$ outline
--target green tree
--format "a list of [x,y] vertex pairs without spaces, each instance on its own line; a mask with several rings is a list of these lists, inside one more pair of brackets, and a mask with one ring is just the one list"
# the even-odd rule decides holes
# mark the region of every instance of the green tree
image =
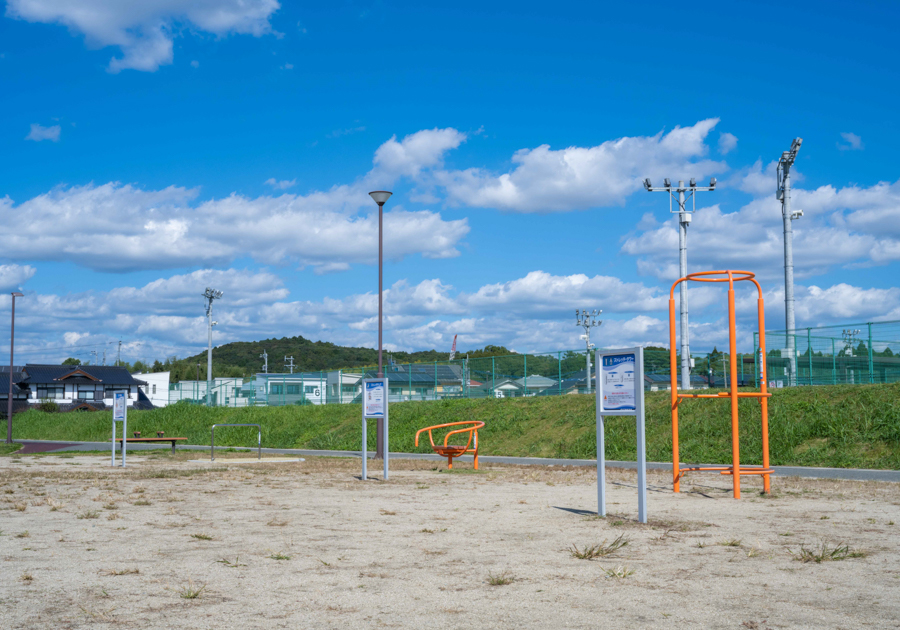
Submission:
[[77,366],[82,364],[81,360],[76,358],[69,357],[62,362],[62,365],[68,365]]

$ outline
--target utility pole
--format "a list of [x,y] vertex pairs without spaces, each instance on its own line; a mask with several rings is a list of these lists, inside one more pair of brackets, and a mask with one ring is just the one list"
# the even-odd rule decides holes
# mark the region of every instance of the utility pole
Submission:
[[105,347],[102,353],[102,365],[105,366],[106,364],[106,350]]
[[121,363],[121,350],[122,342],[120,339],[118,342],[118,348],[117,355],[116,366],[119,366]]
[[268,361],[267,353],[264,349],[264,352],[260,355],[259,356],[264,359],[263,371],[264,373],[268,373],[268,365],[267,361]]
[[790,150],[783,152],[777,167],[777,181],[776,198],[781,200],[783,221],[784,239],[785,306],[786,328],[786,346],[789,356],[789,385],[796,385],[795,344],[794,334],[795,326],[792,238],[792,221],[803,216],[803,210],[791,211],[791,195],[790,170],[795,160],[803,139],[798,137],[793,140]]
[[96,366],[97,362],[97,358],[98,352],[95,350],[91,350],[93,351],[90,351],[93,358],[91,364]]
[[[687,187],[683,180],[679,180],[678,185],[673,187],[669,178],[664,178],[664,187],[653,187],[648,177],[643,183],[646,190],[650,192],[664,191],[669,194],[670,213],[674,212],[672,208],[672,199],[676,200],[678,204],[679,238],[679,277],[684,278],[687,274],[687,247],[686,243],[687,227],[691,223],[692,213],[696,210],[695,192],[700,191],[714,191],[716,186],[716,178],[711,178],[709,186],[696,186],[696,178],[691,178]],[[681,282],[680,287],[681,333],[681,347],[682,389],[687,390],[691,389],[690,380],[690,372],[692,365],[690,354],[688,310],[688,291],[687,282]],[[686,203],[688,199],[692,199],[692,210],[686,210]],[[691,193],[688,197],[684,196],[687,192]]]
[[291,374],[293,373],[294,363],[294,359],[292,356],[290,357],[285,356],[284,361],[285,359],[285,367],[289,368]]
[[214,300],[219,299],[223,296],[223,292],[207,287],[203,295],[207,301],[206,310],[206,314],[208,322],[208,349],[207,372],[207,406],[212,406],[212,328],[217,322],[212,322],[212,309]]
[[592,311],[584,310],[580,312],[576,308],[576,325],[584,327],[585,335],[581,335],[581,339],[586,341],[586,393],[591,394],[591,350],[594,346],[590,340],[590,331],[592,327],[599,327],[603,322],[595,319],[603,310],[596,309]]

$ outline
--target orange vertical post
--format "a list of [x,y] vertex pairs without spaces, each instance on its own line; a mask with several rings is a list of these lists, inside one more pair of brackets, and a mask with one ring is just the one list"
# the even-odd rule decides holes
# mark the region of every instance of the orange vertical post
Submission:
[[[763,458],[763,468],[768,470],[770,462],[769,457],[768,412],[767,385],[766,360],[765,330],[764,321],[764,302],[761,287],[756,282],[759,294],[758,303],[759,341],[761,355],[759,372],[761,377],[760,391],[763,396],[760,397],[761,409],[761,423]],[[767,495],[770,491],[770,474],[763,475],[764,491]]]
[[728,271],[729,286],[728,295],[729,333],[730,370],[731,382],[730,394],[731,400],[733,468],[733,490],[735,499],[740,499],[740,456],[738,386],[736,380],[736,328],[735,297],[732,272]]
[[676,493],[680,492],[680,488],[678,436],[678,406],[677,381],[677,363],[675,353],[676,344],[675,319],[675,305],[674,298],[670,296],[669,305],[670,345],[670,379],[672,434],[673,464],[673,488]]

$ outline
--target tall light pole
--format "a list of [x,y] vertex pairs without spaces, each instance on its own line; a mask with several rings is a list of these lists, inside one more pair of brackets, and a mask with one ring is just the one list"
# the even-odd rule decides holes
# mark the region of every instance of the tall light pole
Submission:
[[590,328],[602,325],[602,321],[596,320],[597,316],[602,313],[602,310],[596,309],[592,311],[584,310],[580,312],[576,308],[576,325],[584,327],[585,333],[581,338],[586,341],[586,393],[591,394],[591,350],[594,344],[590,343]]
[[[686,244],[687,228],[691,221],[692,215],[696,205],[695,196],[696,191],[714,191],[716,186],[716,178],[711,178],[709,186],[696,186],[696,178],[691,178],[688,186],[685,186],[684,181],[680,180],[677,186],[673,187],[669,178],[665,178],[663,187],[653,187],[648,177],[643,183],[646,190],[651,192],[662,191],[669,193],[670,213],[677,212],[672,210],[672,199],[676,200],[678,204],[679,236],[679,277],[685,277],[687,273],[687,248]],[[681,334],[681,347],[682,389],[687,390],[691,389],[690,380],[691,360],[690,355],[688,309],[688,293],[687,282],[681,282],[680,287]],[[686,210],[686,203],[688,199],[692,199],[692,210]],[[684,195],[689,192],[689,197]]]
[[[378,256],[378,367],[377,378],[384,378],[382,363],[382,331],[383,309],[383,206],[393,193],[388,191],[373,191],[369,194],[377,204],[379,208],[379,216],[378,223],[379,227],[378,234],[379,251]],[[376,457],[380,459],[384,457],[383,448],[383,437],[384,423],[383,418],[377,418],[377,425]],[[387,400],[387,391],[385,395]]]
[[786,340],[789,353],[789,385],[796,385],[795,344],[794,333],[795,327],[792,238],[792,221],[803,216],[803,210],[791,211],[791,200],[790,170],[795,160],[802,143],[802,138],[794,138],[790,150],[783,152],[777,167],[777,181],[776,198],[781,200],[783,221],[784,239],[785,306]]
[[207,407],[211,406],[212,382],[212,357],[211,353],[212,347],[212,328],[217,322],[212,322],[212,308],[214,300],[222,298],[224,292],[207,287],[203,295],[207,301],[206,310],[206,314],[208,322],[208,349],[207,372]]
[[10,353],[9,392],[8,390],[7,420],[7,435],[6,444],[12,444],[12,424],[13,402],[13,394],[14,346],[15,298],[18,297],[23,297],[23,293],[19,292],[11,292],[12,301],[11,314],[11,330]]

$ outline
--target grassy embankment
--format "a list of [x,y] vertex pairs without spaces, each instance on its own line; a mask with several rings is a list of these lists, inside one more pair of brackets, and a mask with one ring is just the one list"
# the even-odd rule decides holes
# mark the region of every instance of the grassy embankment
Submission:
[[[790,465],[900,469],[900,384],[882,385],[802,387],[776,390],[770,401],[770,448],[772,465]],[[573,458],[593,458],[595,454],[594,397],[572,396],[498,400],[493,399],[398,403],[391,405],[391,451],[428,452],[427,441],[416,450],[413,443],[415,430],[433,424],[474,419],[487,423],[480,432],[481,454]],[[359,449],[360,405],[300,406],[232,409],[176,405],[151,411],[130,411],[128,429],[152,437],[160,429],[170,436],[187,437],[190,444],[209,444],[209,427],[215,423],[259,423],[263,429],[263,445],[267,447],[354,450]],[[728,400],[701,400],[682,403],[680,428],[682,462],[730,462],[730,418]],[[14,438],[23,439],[102,441],[110,439],[111,411],[56,414],[31,411],[14,416]],[[649,461],[666,461],[671,459],[671,437],[668,393],[658,392],[647,394],[647,453]],[[606,422],[607,459],[635,460],[634,420],[627,417],[609,417]],[[742,462],[760,464],[760,406],[754,401],[741,402]],[[228,428],[217,431],[217,444],[239,446],[255,445],[256,429]],[[369,449],[374,449],[374,422],[370,422]]]

